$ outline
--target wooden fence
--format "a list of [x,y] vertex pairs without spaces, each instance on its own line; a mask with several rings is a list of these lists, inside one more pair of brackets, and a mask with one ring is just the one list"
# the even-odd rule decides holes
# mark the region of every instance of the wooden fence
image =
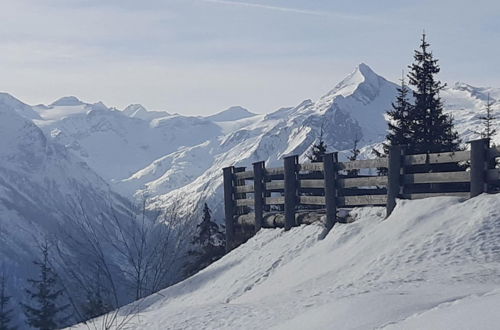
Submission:
[[263,227],[284,227],[286,230],[309,221],[304,214],[313,212],[326,214],[326,226],[328,231],[337,220],[337,209],[364,206],[385,206],[389,216],[396,204],[396,198],[417,199],[438,196],[457,196],[467,198],[497,189],[500,182],[500,169],[495,168],[496,158],[500,156],[500,148],[490,148],[488,138],[470,142],[471,150],[445,153],[405,155],[402,146],[392,146],[387,158],[338,162],[337,153],[329,153],[324,156],[323,162],[298,164],[298,156],[284,157],[284,167],[272,168],[265,168],[265,162],[255,162],[251,170],[244,167],[228,167],[223,169],[224,183],[225,217],[227,249],[230,250],[243,242]]

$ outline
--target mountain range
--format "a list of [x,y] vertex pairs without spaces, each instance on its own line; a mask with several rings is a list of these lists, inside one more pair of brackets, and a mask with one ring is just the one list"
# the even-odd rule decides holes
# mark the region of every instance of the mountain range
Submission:
[[[339,151],[341,158],[345,158],[357,139],[362,158],[373,157],[370,151],[385,139],[387,124],[385,114],[395,99],[398,85],[377,74],[366,64],[360,64],[354,71],[318,100],[305,100],[296,106],[282,108],[266,114],[255,114],[241,107],[233,107],[211,116],[185,116],[164,111],[150,111],[137,103],[120,110],[100,103],[86,103],[73,96],[62,97],[49,105],[30,106],[5,93],[0,93],[0,251],[4,261],[2,267],[17,275],[12,283],[19,283],[32,273],[30,263],[37,250],[37,243],[48,237],[54,237],[61,229],[74,227],[75,207],[84,203],[91,219],[97,224],[101,215],[117,212],[125,215],[134,212],[131,205],[136,201],[145,200],[149,209],[175,213],[186,219],[186,226],[195,228],[200,207],[205,202],[210,206],[216,219],[222,222],[222,168],[231,165],[247,166],[256,161],[266,161],[266,166],[278,166],[286,155],[298,154],[303,162],[309,150],[322,134],[329,151]],[[457,130],[464,141],[476,138],[488,95],[493,102],[494,113],[500,113],[500,89],[470,86],[464,83],[457,83],[441,91],[446,111],[453,116]],[[62,249],[71,249],[71,235],[58,235]],[[117,256],[108,255],[118,269],[121,263]],[[499,135],[494,142],[500,143]]]

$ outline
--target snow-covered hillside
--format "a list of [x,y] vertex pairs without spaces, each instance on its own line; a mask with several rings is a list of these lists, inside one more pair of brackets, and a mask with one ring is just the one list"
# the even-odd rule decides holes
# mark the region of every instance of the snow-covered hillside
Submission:
[[281,229],[264,229],[246,243],[189,279],[123,309],[122,313],[132,309],[137,316],[129,319],[130,328],[139,329],[477,329],[497,329],[500,322],[498,307],[500,303],[500,195],[482,195],[466,201],[457,198],[443,197],[412,201],[399,201],[397,207],[388,219],[384,220],[384,209],[378,208],[353,209],[352,213],[356,221],[349,224],[337,224],[324,240],[318,240],[323,228],[314,225],[298,227],[286,232]]

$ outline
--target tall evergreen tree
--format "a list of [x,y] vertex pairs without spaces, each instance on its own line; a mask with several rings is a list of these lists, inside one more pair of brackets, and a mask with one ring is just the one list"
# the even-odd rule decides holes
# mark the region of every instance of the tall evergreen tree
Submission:
[[323,157],[325,154],[327,149],[327,145],[323,139],[323,123],[321,126],[320,132],[320,136],[318,142],[313,145],[311,151],[305,156],[312,162],[323,162]]
[[384,143],[384,152],[386,156],[388,153],[389,146],[393,145],[394,146],[398,145],[405,146],[410,144],[412,134],[410,116],[413,110],[413,106],[408,99],[410,90],[406,84],[403,72],[403,76],[401,80],[401,85],[397,90],[398,94],[395,103],[392,103],[392,109],[386,112],[390,119],[388,123],[389,128],[389,132],[386,138],[388,143]]
[[200,270],[206,267],[223,256],[225,253],[225,235],[220,229],[217,223],[211,220],[211,211],[205,202],[203,210],[202,222],[197,227],[197,233],[191,242],[194,248],[187,253],[195,259],[186,265],[185,269],[187,275],[191,275]]
[[426,36],[424,32],[421,40],[420,49],[414,51],[414,63],[410,66],[409,79],[409,83],[415,87],[413,93],[415,103],[407,122],[411,123],[411,134],[406,152],[412,154],[456,151],[460,149],[460,141],[458,137],[458,133],[454,130],[453,121],[451,117],[443,113],[443,105],[439,93],[446,85],[437,80],[434,76],[440,72],[438,61],[429,50],[430,45],[426,40]]
[[42,261],[35,260],[33,263],[40,269],[40,274],[38,279],[27,279],[33,289],[25,289],[34,305],[21,304],[24,308],[28,324],[32,327],[42,330],[51,330],[63,326],[64,319],[59,316],[70,306],[68,305],[58,305],[58,300],[63,294],[63,290],[57,288],[57,277],[49,262],[49,244],[46,242],[41,245]]
[[11,326],[12,320],[12,314],[13,310],[9,306],[9,302],[11,297],[7,295],[6,288],[6,281],[5,274],[2,274],[0,281],[0,330],[14,330],[16,327]]

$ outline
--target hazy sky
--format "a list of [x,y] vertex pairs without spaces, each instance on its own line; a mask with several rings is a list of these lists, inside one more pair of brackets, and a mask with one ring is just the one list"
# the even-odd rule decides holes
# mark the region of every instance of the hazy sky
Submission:
[[31,104],[50,103],[61,96],[74,95],[88,102],[102,101],[109,106],[123,107],[131,103],[140,103],[152,110],[164,110],[186,114],[207,114],[216,112],[233,105],[241,105],[255,112],[265,113],[283,106],[292,106],[307,98],[316,99],[328,91],[360,62],[366,63],[376,72],[395,82],[405,67],[412,62],[413,49],[418,46],[421,31],[425,28],[435,56],[439,58],[442,70],[440,78],[449,83],[461,81],[478,86],[500,86],[500,1],[379,0],[359,1],[311,0],[75,0],[2,0],[0,15],[0,88]]

